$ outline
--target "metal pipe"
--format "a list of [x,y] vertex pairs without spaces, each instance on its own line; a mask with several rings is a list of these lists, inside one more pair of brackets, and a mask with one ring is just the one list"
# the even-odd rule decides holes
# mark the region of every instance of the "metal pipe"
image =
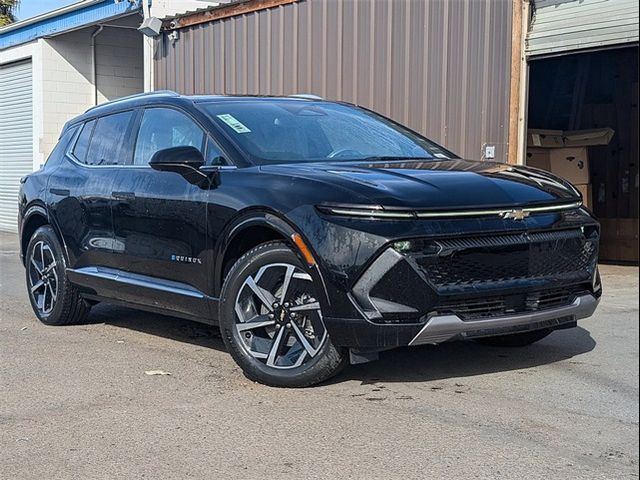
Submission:
[[98,104],[98,96],[97,73],[96,48],[96,37],[101,33],[104,28],[104,25],[99,25],[97,29],[92,33],[91,38],[92,62],[92,77],[94,93],[94,106]]

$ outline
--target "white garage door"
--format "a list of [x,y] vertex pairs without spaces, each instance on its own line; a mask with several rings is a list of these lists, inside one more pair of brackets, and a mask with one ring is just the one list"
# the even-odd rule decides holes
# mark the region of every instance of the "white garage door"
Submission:
[[20,178],[33,171],[32,136],[32,70],[31,61],[17,63],[0,66],[0,230],[13,232],[17,231],[17,199]]
[[638,0],[536,0],[533,4],[533,20],[527,36],[527,55],[531,56],[556,54],[564,52],[586,49],[594,49],[637,42],[639,38],[639,13]]

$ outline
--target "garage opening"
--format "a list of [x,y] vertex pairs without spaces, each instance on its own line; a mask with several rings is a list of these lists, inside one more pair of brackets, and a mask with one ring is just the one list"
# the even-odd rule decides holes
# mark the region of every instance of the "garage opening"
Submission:
[[638,264],[638,200],[639,196],[638,145],[638,46],[629,47],[562,55],[543,59],[530,58],[530,76],[528,117],[527,164],[554,171],[575,184],[582,193],[586,204],[601,221],[602,233],[600,258],[604,261]]

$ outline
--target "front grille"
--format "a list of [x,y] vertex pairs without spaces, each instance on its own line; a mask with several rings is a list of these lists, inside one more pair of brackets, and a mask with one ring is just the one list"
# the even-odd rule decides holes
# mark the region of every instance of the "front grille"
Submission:
[[431,252],[435,243],[438,254],[422,255],[415,251],[412,256],[429,281],[439,293],[449,293],[490,288],[500,288],[521,281],[531,282],[536,280],[566,283],[575,283],[588,280],[594,271],[597,255],[598,244],[597,233],[587,236],[580,229],[554,232],[511,234],[493,236],[435,240],[431,242]]
[[440,314],[455,314],[463,320],[476,320],[487,319],[520,313],[533,312],[565,306],[572,304],[579,295],[589,293],[582,288],[577,288],[558,289],[517,294],[493,296],[492,297],[444,302],[439,305],[436,310]]

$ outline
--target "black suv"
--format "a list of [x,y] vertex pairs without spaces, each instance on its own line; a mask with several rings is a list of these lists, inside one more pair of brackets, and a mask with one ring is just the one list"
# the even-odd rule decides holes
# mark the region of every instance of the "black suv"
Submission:
[[570,184],[546,172],[498,163],[465,161],[409,129],[365,109],[309,96],[281,97],[181,96],[171,92],[156,92],[115,101],[89,110],[67,124],[44,168],[22,179],[19,203],[21,249],[30,301],[39,320],[52,326],[81,322],[96,302],[112,302],[219,325],[226,347],[249,378],[275,386],[307,386],[329,378],[347,364],[375,359],[378,352],[400,346],[430,344],[465,338],[496,345],[521,346],[540,340],[555,329],[571,327],[594,312],[602,292],[597,268],[599,225],[582,205],[580,195]]

